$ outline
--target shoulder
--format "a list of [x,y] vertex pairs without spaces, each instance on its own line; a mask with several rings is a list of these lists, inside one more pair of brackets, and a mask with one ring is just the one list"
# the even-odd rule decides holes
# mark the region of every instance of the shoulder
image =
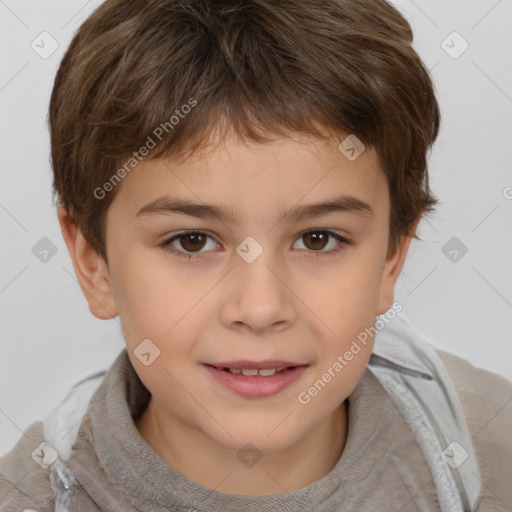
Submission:
[[7,453],[0,458],[0,512],[22,512],[25,508],[32,509],[38,512],[54,512],[54,500],[50,482],[50,467],[44,468],[35,461],[32,454],[37,458],[37,450],[40,444],[44,442],[44,429],[43,422],[39,421],[32,424],[27,428],[14,447]]
[[512,466],[512,439],[510,434],[512,430],[512,383],[503,377],[494,373],[474,366],[464,359],[447,352],[436,350],[449,373],[459,397],[481,471],[482,487],[482,505],[487,504],[490,510],[500,510],[512,508],[512,488],[511,484]]

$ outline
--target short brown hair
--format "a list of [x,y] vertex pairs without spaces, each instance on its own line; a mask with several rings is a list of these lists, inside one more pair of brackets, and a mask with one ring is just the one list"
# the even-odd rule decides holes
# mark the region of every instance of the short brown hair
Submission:
[[[409,24],[395,8],[383,0],[106,0],[79,28],[62,60],[55,81],[49,108],[54,197],[69,210],[90,244],[107,261],[105,245],[105,215],[117,189],[113,186],[104,187],[118,168],[144,146],[159,125],[165,127],[165,135],[145,158],[189,154],[203,145],[211,133],[224,124],[244,138],[264,143],[270,135],[286,135],[292,132],[321,136],[319,125],[333,133],[355,134],[366,146],[374,147],[388,182],[391,203],[389,249],[394,251],[401,235],[408,235],[412,222],[433,209],[437,201],[428,188],[427,152],[437,137],[441,117],[429,73],[412,46],[413,35]],[[182,106],[192,103],[196,104],[175,124],[169,120]],[[98,187],[110,193],[98,199]]]

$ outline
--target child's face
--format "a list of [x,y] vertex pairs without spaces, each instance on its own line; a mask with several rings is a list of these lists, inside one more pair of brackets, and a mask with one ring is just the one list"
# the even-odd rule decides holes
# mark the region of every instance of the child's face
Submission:
[[[373,149],[367,148],[353,163],[339,151],[335,141],[328,143],[303,137],[300,141],[288,139],[261,145],[241,143],[231,137],[211,151],[179,163],[166,159],[142,162],[123,180],[107,215],[107,249],[109,268],[99,265],[108,282],[111,295],[122,323],[130,360],[162,415],[235,451],[250,441],[262,451],[283,449],[292,445],[329,417],[354,388],[363,373],[371,353],[372,339],[337,372],[332,369],[362,331],[374,325],[377,316],[392,307],[393,291],[410,239],[406,238],[399,251],[387,257],[389,210],[388,186]],[[166,198],[216,207],[233,214],[233,218],[203,217],[165,212],[137,215],[142,208],[158,199]],[[280,219],[280,213],[301,206],[335,200],[348,195],[368,205],[372,211],[330,211],[314,217]],[[301,365],[278,376],[245,376],[229,374],[212,366],[240,361],[259,362],[267,360],[283,361],[270,366]],[[144,365],[133,352],[148,338],[161,352],[149,366]],[[203,238],[181,237],[165,248],[159,245],[185,229],[201,231]],[[342,245],[326,230],[350,240],[350,244]],[[307,391],[320,379],[325,384],[317,393]],[[305,231],[314,228],[317,232],[303,237]],[[340,246],[341,252],[328,252]],[[322,376],[331,369],[330,378]]]

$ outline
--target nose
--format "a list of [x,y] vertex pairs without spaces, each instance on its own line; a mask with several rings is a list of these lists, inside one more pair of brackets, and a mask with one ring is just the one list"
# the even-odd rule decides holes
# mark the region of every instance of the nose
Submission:
[[230,282],[222,309],[222,322],[229,328],[245,329],[260,334],[270,330],[280,331],[286,328],[294,321],[296,313],[291,280],[283,265],[278,265],[276,260],[269,251],[263,250],[260,256],[250,263],[237,255],[234,259],[235,267],[231,273]]

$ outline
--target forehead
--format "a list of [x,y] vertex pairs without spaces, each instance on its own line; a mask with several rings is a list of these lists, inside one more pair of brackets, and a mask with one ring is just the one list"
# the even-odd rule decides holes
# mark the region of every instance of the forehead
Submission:
[[188,158],[174,159],[170,157],[142,161],[120,183],[111,207],[130,217],[147,217],[160,206],[178,201],[213,206],[216,214],[242,221],[247,218],[266,219],[280,217],[293,210],[297,213],[300,206],[342,197],[346,198],[347,212],[364,214],[368,204],[371,213],[386,210],[388,193],[387,181],[381,169],[374,148],[367,148],[354,160],[350,160],[339,148],[339,142],[333,139],[323,140],[306,136],[283,137],[266,143],[256,143],[243,141],[233,136],[227,136],[219,142],[198,151]]

